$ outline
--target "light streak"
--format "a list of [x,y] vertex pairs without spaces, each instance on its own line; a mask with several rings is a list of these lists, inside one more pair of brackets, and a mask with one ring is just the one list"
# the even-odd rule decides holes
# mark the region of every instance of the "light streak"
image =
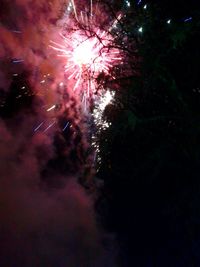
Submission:
[[68,78],[69,80],[74,76],[77,71],[76,69]]
[[69,123],[68,121],[62,130],[63,131],[65,131],[69,124]]
[[45,122],[43,122],[39,124],[34,130],[35,133],[44,123]]
[[192,17],[189,17],[185,19],[184,18],[184,22],[187,22],[192,20]]
[[75,6],[74,0],[71,0],[71,1],[73,8],[76,20],[79,21],[78,18],[76,8],[76,4]]
[[115,28],[117,24],[120,20],[122,18],[122,14],[120,13],[116,19],[114,21],[108,31],[110,32],[113,28]]
[[23,32],[16,30],[11,31],[18,34],[21,34]]
[[47,113],[48,112],[52,110],[55,109],[56,105],[55,105],[51,106],[51,107],[47,109]]
[[56,122],[56,121],[52,122],[44,131],[45,132],[51,128]]
[[17,59],[12,61],[14,63],[20,63],[24,61],[23,59]]
[[90,15],[93,16],[93,0],[90,0]]
[[84,23],[83,12],[81,10],[81,17],[82,23]]
[[78,79],[73,89],[75,91],[78,86],[80,82],[80,79]]

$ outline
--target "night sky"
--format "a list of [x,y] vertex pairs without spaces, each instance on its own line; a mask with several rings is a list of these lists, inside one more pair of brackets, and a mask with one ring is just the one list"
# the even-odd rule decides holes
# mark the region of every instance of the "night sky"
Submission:
[[[198,1],[142,1],[106,1],[93,1],[92,10],[90,1],[40,0],[1,0],[0,7],[0,267],[181,267],[200,267],[200,62],[200,5]],[[71,65],[65,63],[77,48],[70,49],[71,41],[81,29],[90,41],[97,37],[98,42],[94,49],[101,48],[92,72],[90,68],[85,71],[88,58],[84,57],[84,63],[80,63],[82,59],[78,54],[75,59],[75,66],[82,73],[78,82],[78,72],[70,72]],[[113,91],[113,99],[102,108],[104,90]],[[103,55],[106,67],[97,72],[99,60]],[[85,16],[81,23],[76,19],[76,13]],[[92,26],[88,26],[89,17],[94,17]],[[109,39],[105,45],[102,40],[104,35]],[[62,51],[65,40],[67,53]],[[91,90],[85,93],[85,86]]]

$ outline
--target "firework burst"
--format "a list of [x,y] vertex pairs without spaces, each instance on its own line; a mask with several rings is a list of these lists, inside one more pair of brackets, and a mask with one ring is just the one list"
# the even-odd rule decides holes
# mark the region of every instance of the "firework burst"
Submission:
[[110,74],[113,66],[120,64],[122,60],[119,50],[113,45],[114,39],[110,32],[110,25],[107,30],[103,30],[97,27],[96,22],[99,19],[92,13],[94,9],[92,1],[90,7],[90,13],[83,14],[82,10],[79,17],[74,0],[68,5],[68,11],[70,11],[73,6],[74,16],[75,17],[70,20],[70,16],[65,16],[70,25],[74,25],[71,21],[75,18],[75,24],[70,30],[64,33],[60,33],[61,38],[61,42],[56,42],[52,40],[50,46],[52,48],[57,52],[57,57],[63,57],[66,62],[64,67],[65,77],[69,82],[72,89],[82,96],[83,102],[85,98],[93,97],[96,92],[98,77],[102,74],[115,80],[115,77]]
[[89,34],[91,35],[89,36],[82,30],[78,30],[71,34],[70,38],[62,35],[64,41],[64,45],[61,45],[51,40],[51,47],[55,50],[59,52],[57,56],[66,58],[65,73],[68,80],[72,81],[72,85],[73,91],[76,91],[80,94],[85,94],[87,91],[87,97],[91,97],[96,91],[96,81],[100,74],[110,76],[110,71],[112,67],[120,62],[122,58],[120,57],[119,50],[115,48],[111,48],[111,44],[113,40],[111,35],[103,31],[98,30]]
[[[113,72],[113,67],[122,64],[122,54],[115,44],[115,39],[112,34],[112,30],[116,27],[117,22],[121,19],[122,15],[120,14],[106,26],[102,27],[102,13],[100,17],[100,9],[97,5],[93,6],[92,0],[86,11],[78,10],[74,1],[71,1],[68,6],[65,14],[62,20],[60,33],[58,37],[59,41],[51,40],[49,46],[55,51],[57,56],[63,59],[64,63],[63,69],[64,75],[64,79],[61,83],[66,84],[68,89],[80,99],[80,102],[84,108],[85,113],[92,116],[96,131],[99,136],[99,131],[106,129],[109,125],[103,118],[103,113],[106,106],[113,100],[114,94],[111,90],[102,85],[98,84],[101,76],[105,80],[115,80],[115,76]],[[94,134],[92,134],[92,142],[97,155],[99,152],[99,148],[98,141]],[[54,105],[47,110],[48,112],[56,106]]]

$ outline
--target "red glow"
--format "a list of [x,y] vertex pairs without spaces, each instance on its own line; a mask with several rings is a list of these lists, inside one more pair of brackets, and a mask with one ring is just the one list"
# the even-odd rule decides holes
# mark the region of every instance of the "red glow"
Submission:
[[103,72],[107,75],[109,75],[109,71],[113,64],[119,63],[119,60],[121,60],[118,49],[114,48],[111,49],[110,46],[113,40],[111,35],[107,32],[98,30],[90,34],[88,37],[85,32],[80,30],[78,30],[66,37],[62,35],[64,41],[64,45],[52,42],[54,44],[53,49],[59,52],[58,56],[65,57],[67,62],[65,66],[65,72],[67,76],[68,80],[73,80],[73,89],[75,90],[80,89],[77,91],[88,89],[88,81],[90,81],[89,89],[90,93],[95,89],[95,80],[99,74]]

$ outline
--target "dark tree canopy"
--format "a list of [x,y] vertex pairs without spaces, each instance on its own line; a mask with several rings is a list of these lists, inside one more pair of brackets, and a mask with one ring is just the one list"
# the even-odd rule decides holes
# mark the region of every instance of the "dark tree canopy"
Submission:
[[199,226],[200,212],[199,208],[200,142],[200,78],[199,73],[200,51],[200,23],[199,4],[195,1],[186,2],[180,1],[152,1],[151,3],[147,2],[148,7],[145,11],[142,6],[134,6],[134,24],[144,28],[142,32],[133,32],[133,21],[131,17],[132,24],[126,25],[129,37],[133,35],[137,42],[138,54],[141,58],[140,65],[140,75],[130,77],[117,93],[116,105],[107,108],[105,115],[113,124],[108,131],[102,134],[102,163],[98,177],[104,180],[105,188],[97,206],[100,211],[106,219],[105,224],[111,231],[115,230],[120,241],[122,266],[186,266],[200,266]]

